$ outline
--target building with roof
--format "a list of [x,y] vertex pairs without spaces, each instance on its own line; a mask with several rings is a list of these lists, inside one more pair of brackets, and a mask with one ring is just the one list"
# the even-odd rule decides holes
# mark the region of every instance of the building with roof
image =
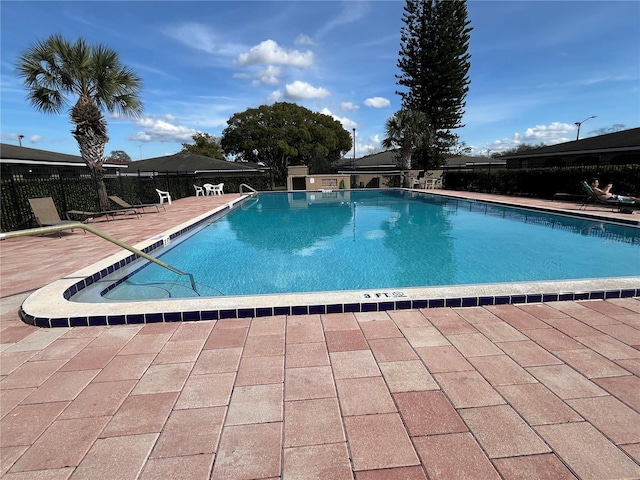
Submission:
[[[64,177],[78,177],[84,175],[90,175],[90,171],[81,156],[72,155],[2,143],[0,143],[0,163],[3,177],[14,176],[25,178],[47,178],[58,175]],[[106,161],[103,165],[107,174],[115,174],[122,169],[126,169],[128,164]]]
[[501,157],[505,160],[507,168],[517,168],[606,165],[623,165],[640,163],[640,127],[553,145],[545,146]]
[[188,152],[134,161],[128,163],[128,170],[120,175],[192,175],[196,177],[206,177],[243,176],[262,175],[270,170],[267,167],[253,163],[243,162],[231,162]]
[[[177,153],[177,154],[134,161],[124,163],[107,159],[103,165],[106,171],[106,175],[138,175],[151,176],[158,173],[203,176],[249,176],[268,172],[268,168],[257,164],[245,162],[232,162],[190,153]],[[44,178],[56,175],[67,177],[74,177],[90,174],[89,170],[81,156],[72,155],[1,143],[0,148],[0,162],[3,174],[19,175],[25,178]]]
[[[357,158],[343,158],[335,164],[340,174],[352,174],[352,185],[361,188],[376,188],[385,187],[391,184],[400,185],[404,173],[397,163],[397,150],[388,150]],[[409,184],[423,188],[429,185],[438,186],[442,184],[442,178],[445,171],[451,169],[505,168],[505,160],[501,158],[496,158],[465,156],[449,157],[444,165],[437,169],[424,170],[416,169],[408,171]]]
[[[442,168],[425,171],[413,170],[409,172],[411,185],[422,186],[429,181],[439,183],[446,171],[457,170],[485,170],[509,168],[529,168],[571,166],[640,164],[640,127],[621,131],[553,145],[545,146],[507,155],[491,157],[477,156],[457,156],[448,158]],[[352,185],[359,187],[385,187],[396,178],[400,179],[403,173],[397,163],[395,150],[389,150],[357,158],[345,157],[335,164],[339,173],[352,175]]]

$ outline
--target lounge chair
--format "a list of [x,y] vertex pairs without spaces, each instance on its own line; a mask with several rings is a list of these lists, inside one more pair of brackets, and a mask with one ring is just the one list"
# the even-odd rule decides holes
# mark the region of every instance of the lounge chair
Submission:
[[70,210],[65,212],[68,220],[72,220],[72,217],[80,217],[80,221],[87,221],[93,218],[103,216],[109,221],[110,217],[114,217],[117,215],[134,214],[140,219],[140,213],[137,208],[129,207],[125,207],[127,208],[122,208],[110,210],[95,211],[75,210]]
[[163,204],[140,204],[132,205],[127,202],[118,196],[113,195],[108,197],[113,203],[117,205],[122,209],[140,209],[144,212],[144,208],[149,207],[154,207],[158,213],[159,211],[159,206],[166,210]]
[[117,215],[122,215],[130,213],[135,215],[140,219],[140,212],[136,209],[125,208],[120,209],[97,211],[71,210],[65,212],[67,219],[70,220],[74,217],[81,217],[79,221],[87,221],[97,217],[104,216],[110,222],[110,217],[114,217]]
[[[28,200],[37,223],[40,227],[51,226],[56,226],[68,224],[76,224],[76,221],[66,220],[62,220],[59,215],[52,198],[50,197],[44,197],[42,198],[30,198]],[[58,232],[58,236],[61,236],[61,232]],[[69,230],[73,231],[72,226]]]
[[173,203],[172,202],[171,196],[169,192],[167,191],[162,191],[158,189],[155,190],[158,194],[160,199],[159,204],[163,204],[165,200],[169,204]]
[[587,193],[587,198],[583,203],[580,209],[585,209],[591,201],[601,205],[605,205],[609,207],[614,211],[618,208],[618,212],[622,212],[624,210],[628,210],[624,213],[629,213],[630,210],[640,209],[640,205],[636,204],[634,200],[608,200],[602,198],[595,193],[589,183],[583,180],[580,184],[581,188]]
[[196,192],[196,196],[205,196],[205,192],[204,188],[194,184],[193,186],[194,186]]

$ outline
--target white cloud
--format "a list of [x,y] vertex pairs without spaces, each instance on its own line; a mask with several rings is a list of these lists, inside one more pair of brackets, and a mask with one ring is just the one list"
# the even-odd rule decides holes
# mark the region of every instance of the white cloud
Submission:
[[316,98],[325,98],[331,94],[327,89],[314,87],[307,82],[295,81],[292,83],[286,85],[284,95],[286,99],[301,100]]
[[332,113],[328,108],[324,108],[320,113],[330,116],[334,119],[340,122],[345,130],[351,131],[357,127],[357,123],[346,117],[340,117]]
[[256,76],[257,77],[252,83],[253,86],[258,86],[262,84],[272,85],[276,85],[280,82],[281,68],[270,65],[265,69],[258,72]]
[[370,136],[366,141],[356,135],[356,151],[358,156],[370,155],[376,152],[383,151],[380,138],[378,134]]
[[575,125],[558,122],[554,122],[547,126],[540,125],[527,129],[522,137],[524,143],[536,143],[555,144],[571,140],[568,136],[569,133],[573,133],[576,129]]
[[2,133],[0,136],[3,140],[9,141],[13,143],[14,142],[19,145],[21,142],[24,147],[27,141],[31,144],[35,144],[40,143],[43,139],[42,135],[34,134],[30,135],[25,138],[25,136],[21,134],[15,133]]
[[183,24],[174,25],[167,27],[164,32],[167,35],[181,43],[195,49],[212,53],[217,49],[216,42],[213,34],[203,26],[196,23],[181,23]]
[[139,73],[144,72],[149,75],[156,77],[163,77],[170,80],[175,81],[180,81],[173,75],[164,70],[159,68],[151,67],[143,63],[133,63],[129,65],[134,71]]
[[194,49],[221,55],[234,56],[242,49],[239,45],[235,44],[219,42],[216,37],[215,33],[207,26],[194,22],[186,22],[181,24],[169,25],[164,28],[163,33],[182,44]]
[[332,30],[337,29],[356,22],[365,16],[370,10],[370,5],[366,2],[345,1],[341,3],[342,6],[342,10],[336,13],[334,17],[329,20],[326,24],[321,27],[317,33],[317,37],[323,37],[331,32]]
[[249,52],[240,54],[237,59],[237,64],[242,65],[254,65],[258,64],[271,65],[283,65],[295,67],[303,69],[313,65],[314,55],[312,51],[301,52],[297,50],[286,51],[274,41],[269,39],[264,41],[250,49]]
[[342,110],[347,111],[355,111],[359,109],[359,106],[351,102],[342,102],[340,106]]
[[275,90],[270,94],[268,98],[268,102],[273,103],[280,101],[284,96],[281,90]]
[[[344,129],[348,131],[351,134],[354,128],[356,129],[356,137],[355,142],[356,156],[359,157],[372,154],[379,151],[382,151],[381,142],[379,135],[372,135],[367,139],[357,131],[358,124],[354,121],[347,117],[341,117],[331,112],[328,108],[324,108],[320,113],[330,116],[341,123]],[[353,153],[348,153],[345,155],[349,156]]]
[[199,131],[188,127],[179,125],[175,125],[169,122],[176,120],[173,116],[168,115],[163,118],[142,118],[136,120],[136,125],[142,129],[135,134],[127,137],[127,140],[147,142],[171,142],[184,143],[192,140],[192,136]]
[[299,35],[298,35],[294,41],[294,44],[299,45],[308,45],[312,46],[316,45],[315,41],[307,35],[301,34]]
[[504,138],[493,142],[483,147],[471,146],[473,155],[486,155],[516,148],[522,144],[539,145],[537,144],[552,145],[575,140],[574,132],[576,131],[576,126],[571,124],[560,122],[553,122],[549,125],[537,125],[526,129],[524,133],[517,132],[510,138]]
[[387,99],[382,97],[373,97],[371,98],[367,98],[364,102],[365,105],[370,107],[377,108],[382,108],[390,106],[391,102]]

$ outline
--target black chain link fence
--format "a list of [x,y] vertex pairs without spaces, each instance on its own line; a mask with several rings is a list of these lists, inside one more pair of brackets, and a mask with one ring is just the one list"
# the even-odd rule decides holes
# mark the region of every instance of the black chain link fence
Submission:
[[579,185],[581,181],[589,181],[593,177],[599,178],[602,185],[613,183],[614,187],[612,191],[617,194],[628,195],[640,195],[640,164],[562,167],[507,169],[445,170],[442,188],[453,190],[550,199],[559,194],[565,194],[564,198],[577,198],[586,196]]
[[[7,232],[38,226],[28,203],[28,198],[52,197],[61,218],[65,219],[65,212],[70,210],[99,211],[99,206],[96,185],[91,175],[80,170],[71,173],[68,169],[40,167],[36,170],[23,166],[3,165],[0,180],[0,231]],[[159,198],[155,188],[169,192],[174,200],[195,195],[194,184],[201,185],[208,183],[214,184],[223,183],[225,193],[239,192],[239,186],[244,183],[259,191],[272,190],[270,174],[263,174],[239,176],[195,176],[187,172],[139,172],[138,174],[118,175],[106,175],[104,179],[108,194],[119,196],[131,204],[158,203]]]

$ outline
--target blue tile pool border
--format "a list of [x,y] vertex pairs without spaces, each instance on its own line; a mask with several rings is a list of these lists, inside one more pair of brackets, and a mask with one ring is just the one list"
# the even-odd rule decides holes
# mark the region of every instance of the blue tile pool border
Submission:
[[290,316],[320,314],[343,313],[379,312],[395,310],[440,308],[445,307],[471,307],[510,304],[545,303],[560,301],[596,300],[640,297],[640,289],[597,290],[592,292],[525,294],[470,297],[459,297],[428,299],[419,299],[377,302],[319,304],[229,309],[229,308],[182,311],[170,311],[162,313],[103,315],[80,317],[61,317],[49,318],[35,317],[25,312],[21,307],[19,313],[21,318],[25,323],[39,327],[51,328],[56,327],[121,325],[131,325],[168,322],[183,322],[263,317],[286,315]]

